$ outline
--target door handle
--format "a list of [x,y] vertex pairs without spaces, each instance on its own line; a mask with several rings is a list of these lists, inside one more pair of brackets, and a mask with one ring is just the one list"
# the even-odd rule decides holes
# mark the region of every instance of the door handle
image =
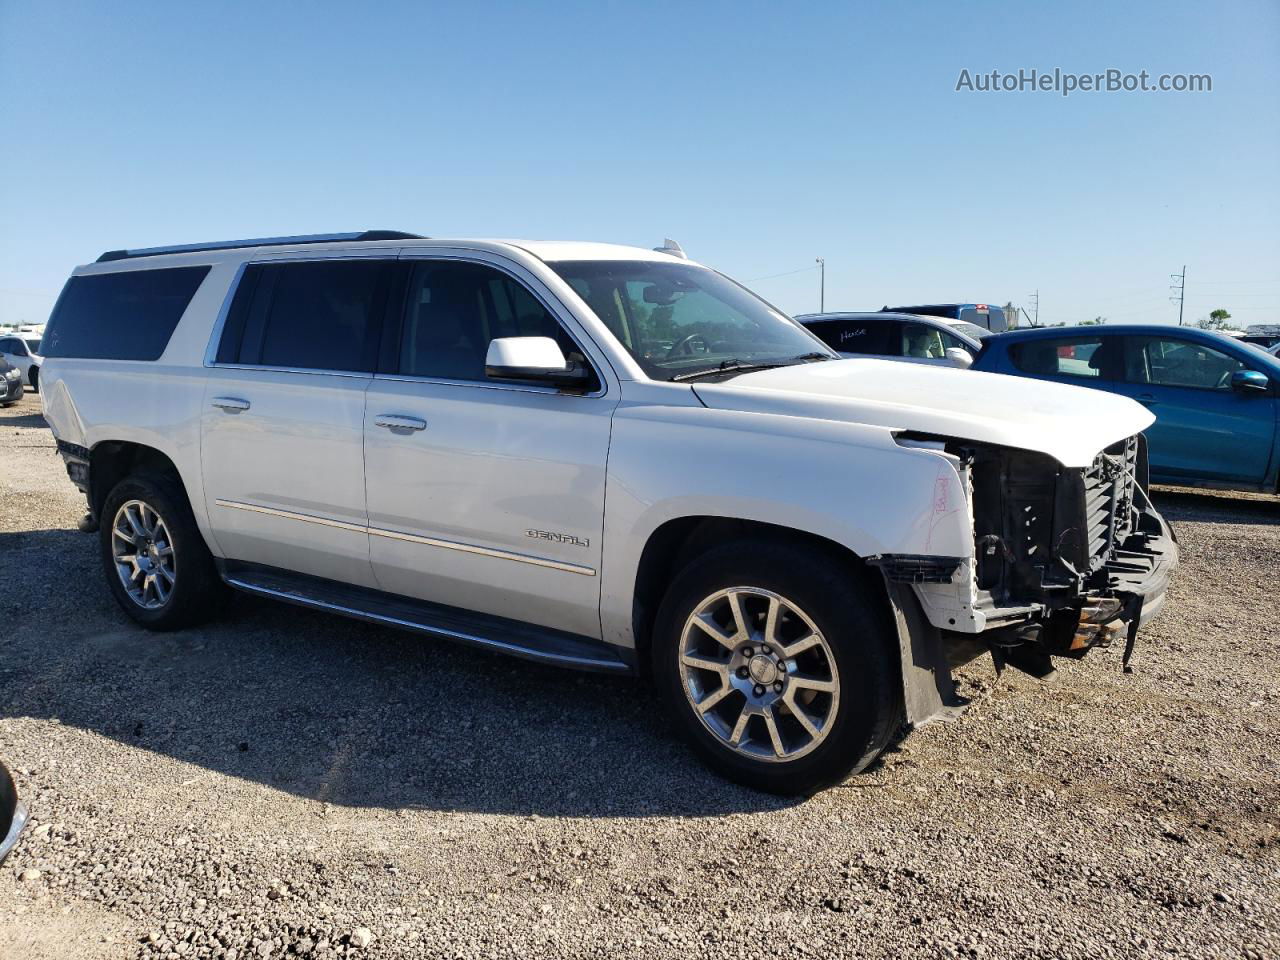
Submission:
[[400,415],[383,414],[376,417],[374,422],[378,426],[394,430],[420,431],[426,428],[427,424],[425,420],[415,417]]
[[250,409],[251,405],[249,401],[244,399],[231,397],[216,397],[211,400],[211,405],[228,412],[238,412]]
[[1137,397],[1138,402],[1145,406],[1150,407],[1158,405],[1158,401],[1151,394],[1144,394]]

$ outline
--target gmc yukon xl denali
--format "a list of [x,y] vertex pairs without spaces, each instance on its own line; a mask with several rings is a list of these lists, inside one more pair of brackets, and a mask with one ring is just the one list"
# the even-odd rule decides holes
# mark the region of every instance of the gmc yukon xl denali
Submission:
[[667,711],[710,765],[728,777],[771,792],[809,793],[866,767],[900,731],[961,710],[950,669],[983,653],[1038,675],[1101,644],[1133,642],[1139,626],[1160,611],[1178,550],[1148,498],[1143,432],[1153,415],[1127,397],[1021,378],[837,356],[798,324],[723,275],[673,253],[602,244],[439,240],[388,231],[112,251],[73,272],[46,328],[41,399],[71,480],[86,493],[108,585],[125,613],[150,630],[171,630],[215,613],[227,587],[568,667],[651,675]]

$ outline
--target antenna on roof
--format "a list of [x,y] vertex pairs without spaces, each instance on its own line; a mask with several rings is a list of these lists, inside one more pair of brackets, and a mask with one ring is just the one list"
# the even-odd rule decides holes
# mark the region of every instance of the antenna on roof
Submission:
[[664,238],[664,246],[652,248],[657,252],[661,252],[683,259],[688,259],[687,255],[679,243],[670,238]]

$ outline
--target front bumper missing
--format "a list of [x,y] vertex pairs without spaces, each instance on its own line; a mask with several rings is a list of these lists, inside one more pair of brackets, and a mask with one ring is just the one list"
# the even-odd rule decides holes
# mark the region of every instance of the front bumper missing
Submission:
[[[950,669],[989,651],[999,671],[1007,664],[1043,679],[1053,674],[1053,656],[1083,657],[1090,649],[1125,641],[1123,664],[1127,671],[1139,630],[1163,610],[1172,576],[1178,565],[1179,553],[1175,537],[1163,518],[1151,509],[1144,514],[1146,531],[1117,552],[1100,573],[1105,582],[1053,608],[1043,603],[983,612],[985,616],[949,616],[949,625],[965,620],[985,626],[974,632],[944,627],[935,621],[929,600],[941,591],[953,591],[956,585],[943,586],[933,579],[901,575],[906,569],[890,564],[877,564],[884,579],[899,643],[907,721],[912,726],[960,715],[967,703],[956,691]],[[917,573],[922,566],[913,556],[910,570]],[[938,558],[938,567],[956,562],[950,558]],[[956,573],[959,578],[966,574],[967,566]]]

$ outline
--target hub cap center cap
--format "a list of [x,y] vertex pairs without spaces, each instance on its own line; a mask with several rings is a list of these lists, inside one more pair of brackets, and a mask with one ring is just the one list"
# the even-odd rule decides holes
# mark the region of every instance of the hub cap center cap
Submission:
[[757,655],[750,660],[749,670],[752,679],[756,684],[767,685],[774,683],[778,676],[777,666],[770,657],[763,655]]

